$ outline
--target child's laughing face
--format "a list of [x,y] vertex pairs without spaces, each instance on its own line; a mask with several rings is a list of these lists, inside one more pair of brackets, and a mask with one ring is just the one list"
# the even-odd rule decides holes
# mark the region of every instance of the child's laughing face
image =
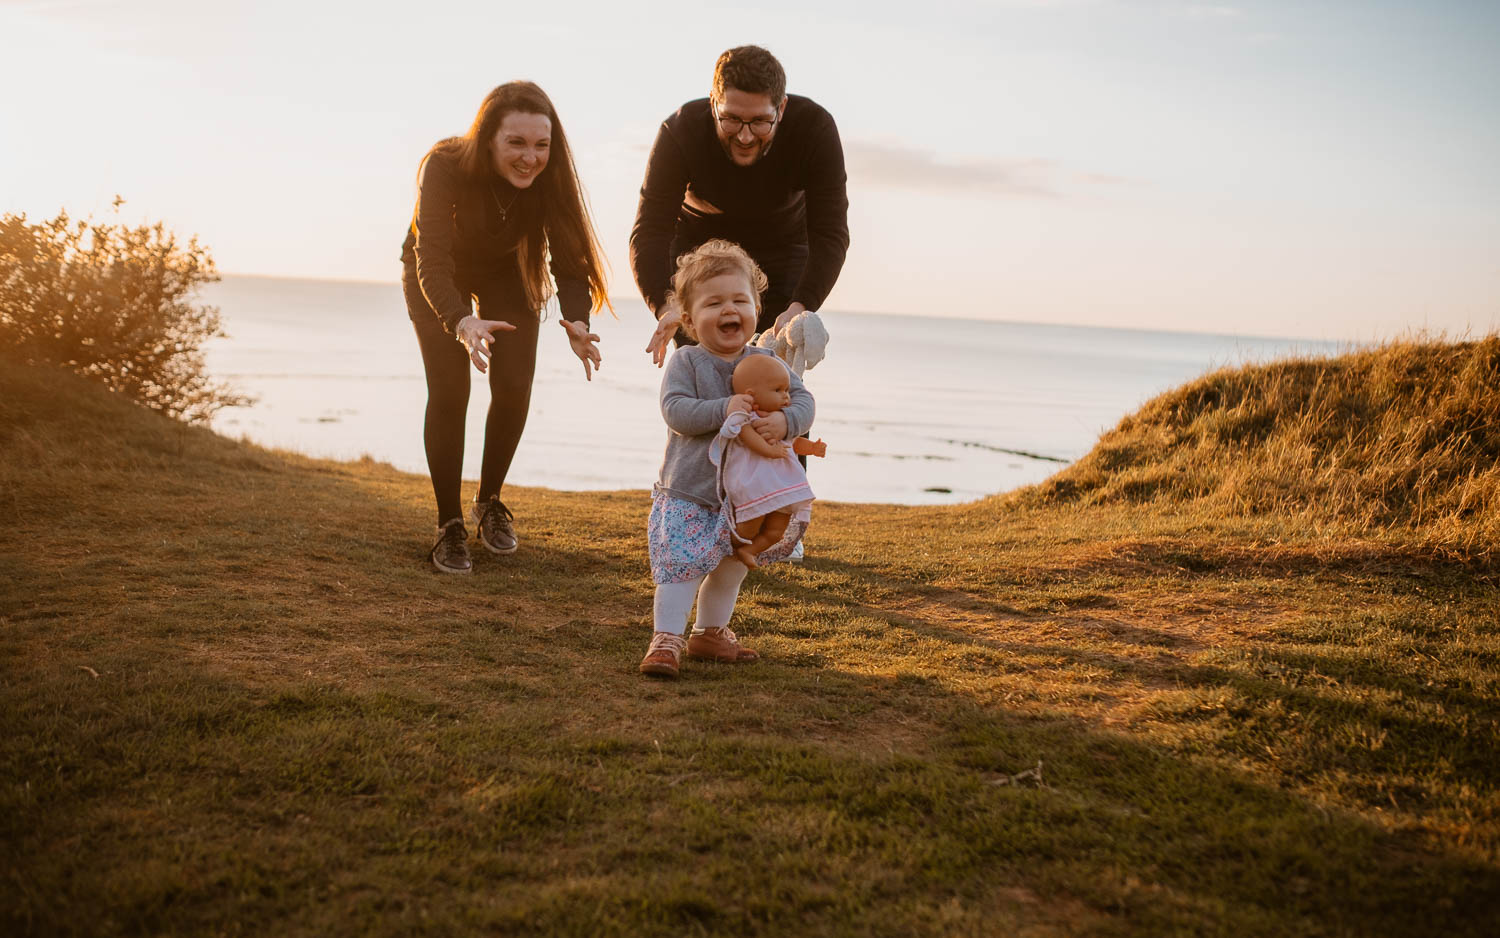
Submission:
[[693,292],[690,316],[700,344],[704,349],[717,356],[729,360],[735,358],[753,338],[757,315],[756,296],[753,286],[743,273],[725,273],[705,280]]

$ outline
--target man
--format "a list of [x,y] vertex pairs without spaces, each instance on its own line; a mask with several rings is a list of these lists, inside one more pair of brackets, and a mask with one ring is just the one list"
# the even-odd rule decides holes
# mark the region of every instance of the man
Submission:
[[712,238],[723,238],[743,246],[769,278],[756,331],[778,330],[803,310],[817,310],[831,290],[843,266],[849,241],[844,157],[837,129],[830,114],[808,98],[786,94],[785,70],[769,51],[749,44],[725,51],[716,62],[711,97],[688,102],[663,122],[650,155],[630,241],[632,270],[642,295],[659,322],[648,347],[658,367],[665,361],[668,340],[676,334],[681,311],[667,307],[666,294],[677,257]]

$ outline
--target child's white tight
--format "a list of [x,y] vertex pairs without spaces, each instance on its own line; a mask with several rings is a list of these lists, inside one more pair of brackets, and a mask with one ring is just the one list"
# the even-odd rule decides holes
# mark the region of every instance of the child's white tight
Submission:
[[697,598],[697,618],[693,630],[695,635],[707,629],[725,627],[730,620],[740,587],[748,572],[748,568],[732,557],[726,557],[715,570],[704,576],[683,582],[657,585],[654,600],[654,629],[680,635],[685,633],[689,614]]

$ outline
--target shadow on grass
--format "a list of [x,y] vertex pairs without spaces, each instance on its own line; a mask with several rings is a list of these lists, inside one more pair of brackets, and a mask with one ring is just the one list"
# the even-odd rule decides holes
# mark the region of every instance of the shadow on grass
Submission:
[[1411,545],[1376,543],[1329,546],[1226,547],[1174,539],[1156,539],[1119,545],[1113,556],[1084,565],[1084,569],[1139,572],[1159,570],[1199,576],[1246,577],[1281,579],[1322,576],[1395,579],[1428,584],[1436,582],[1492,582],[1500,568],[1484,558],[1457,559]]
[[[649,616],[643,504],[629,498],[538,496],[524,553],[459,579],[422,569],[426,480],[379,478],[392,492],[374,494],[359,473],[260,453],[195,433],[114,461],[94,453],[99,437],[54,436],[36,466],[16,468],[18,519],[1,568],[22,575],[0,589],[11,654],[0,690],[0,847],[12,862],[0,875],[0,923],[9,933],[514,934],[990,934],[1008,931],[1279,934],[1487,934],[1500,872],[1473,853],[1332,808],[1198,756],[1059,713],[1019,713],[954,689],[963,672],[939,661],[908,669],[900,654],[870,658],[884,674],[859,673],[840,654],[866,625],[800,638],[810,649],[748,668],[692,664],[678,684],[649,683],[634,672],[646,629],[617,627]],[[893,623],[950,648],[1039,655],[1133,679],[1141,663],[1050,643],[1006,644],[848,599],[838,583],[815,589],[786,580],[762,588],[799,606],[840,608],[884,631]],[[938,591],[905,578],[811,560],[808,573],[1014,619],[1016,610],[981,594]],[[1230,664],[1185,665],[1175,680],[1284,702],[1287,692]],[[1380,714],[1300,689],[1328,746]],[[53,480],[65,474],[82,490],[106,483],[121,496],[105,503],[59,497]],[[776,635],[778,611],[747,602],[741,611]],[[1042,785],[998,784],[1043,760]],[[577,533],[580,513],[602,513],[598,534]],[[1320,767],[1315,756],[1283,768],[1286,778]],[[76,666],[82,649],[97,678]]]
[[[443,680],[344,690],[292,682],[273,692],[142,659],[104,696],[85,677],[49,672],[6,687],[4,842],[21,862],[2,885],[11,933],[154,932],[253,924],[282,934],[431,932],[478,927],[509,933],[600,934],[902,934],[946,928],[976,933],[997,925],[1154,934],[1176,930],[1254,934],[1486,934],[1500,871],[1229,771],[1064,717],[1029,717],[980,704],[928,677],[859,675],[824,667],[699,667],[671,687],[606,677],[596,690],[554,682],[475,712],[470,701]],[[840,724],[899,715],[922,728],[920,752],[851,746]],[[613,651],[572,636],[552,653],[589,655],[602,674],[614,671]],[[1042,759],[1043,786],[996,784]]]
[[[841,602],[843,609],[955,648],[979,648],[985,652],[962,659],[966,665],[1016,675],[1057,668],[1059,664],[1106,671],[1110,683],[1157,690],[1232,690],[1239,705],[1226,705],[1231,716],[1248,721],[1257,710],[1274,704],[1286,710],[1276,722],[1289,725],[1265,726],[1254,750],[1259,750],[1299,719],[1315,721],[1336,736],[1352,740],[1370,736],[1389,737],[1390,747],[1370,764],[1388,771],[1410,764],[1443,764],[1456,779],[1487,789],[1494,785],[1494,768],[1488,753],[1500,748],[1500,702],[1492,673],[1477,686],[1468,678],[1385,666],[1372,650],[1323,645],[1309,638],[1307,645],[1258,644],[1209,653],[1214,662],[1197,663],[1172,656],[1113,653],[1096,645],[1101,641],[1165,650],[1181,648],[1183,640],[1161,630],[1115,622],[1060,623],[1053,629],[1075,627],[1080,633],[1091,632],[1089,646],[995,637],[864,604]],[[812,602],[818,593],[783,582],[767,589],[799,597],[797,603]],[[811,637],[815,629],[782,626],[764,618],[762,627],[793,637]],[[1371,753],[1352,749],[1350,762],[1370,762]],[[1485,654],[1466,655],[1467,663],[1484,667]],[[1452,721],[1435,717],[1447,708],[1456,715]],[[1208,716],[1223,706],[1201,711]]]

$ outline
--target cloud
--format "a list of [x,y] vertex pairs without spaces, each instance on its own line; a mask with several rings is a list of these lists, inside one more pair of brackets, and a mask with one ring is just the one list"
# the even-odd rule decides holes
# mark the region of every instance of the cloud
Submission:
[[1054,197],[1058,195],[1050,180],[1057,165],[1050,161],[1037,159],[1015,160],[943,160],[934,152],[873,143],[848,143],[845,154],[850,176],[860,181],[893,188],[934,189],[971,192],[977,190],[1012,196]]
[[1036,198],[1061,198],[1068,184],[1103,185],[1131,184],[1134,180],[1109,174],[1073,172],[1057,161],[1039,158],[1019,159],[944,159],[934,152],[876,143],[845,141],[846,162],[851,180],[864,184],[890,188]]
[[1112,174],[1096,173],[1078,173],[1077,178],[1089,184],[1113,186],[1137,185],[1139,181],[1131,178]]

